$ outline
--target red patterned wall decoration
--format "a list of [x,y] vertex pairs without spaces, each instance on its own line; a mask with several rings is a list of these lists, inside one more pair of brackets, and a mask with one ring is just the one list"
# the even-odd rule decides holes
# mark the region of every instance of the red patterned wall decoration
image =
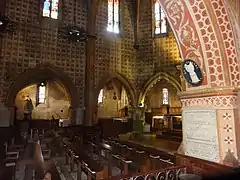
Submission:
[[223,53],[225,62],[227,62],[226,67],[230,73],[230,81],[231,83],[229,85],[236,87],[240,85],[240,79],[239,66],[237,58],[236,45],[234,39],[233,31],[226,8],[222,0],[211,0],[210,2],[213,9],[214,9],[214,13],[217,21],[218,26],[215,27],[219,29],[219,33],[220,35],[219,40],[222,39],[223,45]]
[[[222,1],[213,1],[191,0],[187,1],[183,0],[182,1],[170,0],[159,0],[162,5],[175,32],[180,50],[184,59],[190,58],[196,61],[201,67],[203,71],[204,77],[203,85],[207,85],[211,87],[218,86],[225,86],[229,85],[238,86],[240,82],[237,62],[235,45],[233,39],[232,31],[228,17]],[[216,29],[216,23],[221,25],[220,29]],[[232,76],[228,76],[230,70]],[[222,47],[222,42],[224,42],[224,47]],[[214,11],[215,16],[211,15]]]

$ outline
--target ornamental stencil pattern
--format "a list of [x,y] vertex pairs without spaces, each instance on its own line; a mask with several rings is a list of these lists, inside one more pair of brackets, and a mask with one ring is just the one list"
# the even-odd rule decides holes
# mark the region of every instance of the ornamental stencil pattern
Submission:
[[163,1],[160,0],[161,5],[164,7],[166,15],[168,16],[169,20],[172,25],[172,29],[175,29],[176,36],[177,36],[176,40],[178,41],[178,45],[180,46],[181,52],[184,59],[191,59],[195,61],[201,68],[203,73],[203,81],[202,85],[207,85],[206,70],[203,55],[203,51],[200,39],[197,32],[196,26],[194,23],[194,19],[193,21],[192,16],[185,3],[184,2],[186,1],[172,0],[167,0]]
[[196,20],[196,27],[197,25],[201,34],[202,41],[202,45],[205,49],[204,54],[205,59],[206,57],[206,66],[208,66],[208,71],[211,84],[212,87],[219,86],[223,86],[225,85],[225,81],[223,71],[223,66],[221,54],[216,33],[214,30],[214,22],[211,21],[209,11],[206,6],[202,0],[189,0],[193,13],[194,16]]
[[[221,86],[225,86],[227,81],[225,78],[230,73],[231,86],[239,86],[240,82],[239,68],[237,61],[236,49],[231,27],[227,13],[222,0],[205,1],[199,0],[190,0],[186,1],[174,0],[159,0],[161,4],[164,8],[171,24],[176,33],[177,39],[183,58],[185,59],[189,58],[197,62],[202,69],[204,78],[202,86],[208,84],[212,87]],[[219,29],[215,28],[214,24],[219,24]],[[223,42],[224,47],[220,46]],[[227,59],[227,63],[223,64]],[[211,11],[215,14],[210,13]]]
[[219,138],[221,139],[220,143],[221,151],[221,157],[223,157],[224,158],[228,149],[232,152],[235,157],[237,158],[237,147],[235,131],[234,110],[229,110],[223,109],[225,110],[218,110],[218,115],[219,119],[218,120]]
[[236,48],[232,31],[233,31],[228,17],[226,8],[223,3],[222,0],[212,0],[206,2],[211,3],[212,7],[215,10],[213,11],[216,17],[217,21],[217,22],[223,43],[225,52],[226,60],[230,74],[231,86],[235,86],[236,87],[240,85],[240,80],[239,67],[238,63],[237,58]]
[[[237,96],[233,96],[229,95],[230,96],[215,96],[203,97],[197,98],[185,99],[181,99],[182,105],[183,108],[188,107],[197,107],[195,106],[202,107],[209,107],[217,109],[217,108],[222,109],[236,109],[236,106]],[[226,118],[230,118],[231,117],[226,117]],[[227,114],[225,115],[227,116]]]

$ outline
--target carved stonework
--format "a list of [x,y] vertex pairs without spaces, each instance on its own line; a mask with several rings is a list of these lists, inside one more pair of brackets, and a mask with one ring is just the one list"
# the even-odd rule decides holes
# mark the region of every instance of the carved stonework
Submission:
[[225,108],[230,109],[228,108],[234,109],[236,108],[236,104],[237,96],[231,96],[226,95],[228,96],[216,96],[204,97],[188,99],[183,99],[181,100],[183,109],[185,107],[204,107],[222,108]]
[[237,160],[239,156],[238,147],[238,141],[236,133],[238,129],[237,123],[238,119],[238,107],[237,103],[238,95],[237,91],[233,89],[229,89],[215,89],[198,91],[198,93],[194,92],[188,92],[180,93],[182,105],[183,110],[190,109],[196,110],[200,110],[205,108],[209,108],[215,110],[217,114],[217,121],[216,128],[218,132],[220,156],[220,162],[222,162],[228,151],[231,151],[234,156]]

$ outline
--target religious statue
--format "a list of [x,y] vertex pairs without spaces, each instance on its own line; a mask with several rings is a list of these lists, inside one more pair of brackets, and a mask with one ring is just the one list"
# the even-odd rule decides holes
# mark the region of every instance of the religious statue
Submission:
[[196,84],[200,82],[200,80],[197,75],[195,71],[195,68],[192,62],[191,61],[187,63],[184,65],[185,70],[188,72],[191,79],[192,83],[196,83]]
[[32,118],[32,112],[34,107],[33,106],[31,98],[27,95],[24,100],[24,119],[27,120],[31,120]]

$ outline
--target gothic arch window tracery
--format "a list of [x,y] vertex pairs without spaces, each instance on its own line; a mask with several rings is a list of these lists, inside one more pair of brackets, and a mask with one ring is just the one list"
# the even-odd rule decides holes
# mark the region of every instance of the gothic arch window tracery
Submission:
[[154,0],[153,3],[154,1],[154,34],[156,35],[160,35],[165,34],[165,36],[168,32],[167,21],[166,16],[162,8],[161,7],[160,2],[159,4],[158,0]]
[[41,0],[41,4],[42,16],[45,17],[55,19],[59,19],[59,12],[60,4],[60,0]]
[[108,18],[107,31],[115,33],[119,33],[120,25],[120,12],[119,14],[120,7],[119,9],[120,5],[119,0],[108,0]]
[[162,98],[163,102],[161,102],[165,105],[168,105],[169,103],[169,96],[168,89],[167,88],[163,88],[162,91],[162,96],[163,94]]

